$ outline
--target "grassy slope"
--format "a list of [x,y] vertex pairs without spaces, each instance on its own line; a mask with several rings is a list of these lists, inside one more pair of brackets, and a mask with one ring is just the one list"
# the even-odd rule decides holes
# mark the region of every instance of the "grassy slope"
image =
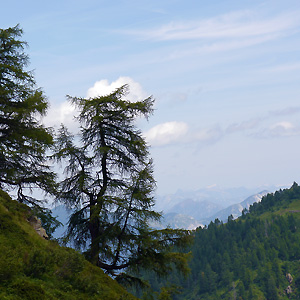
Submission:
[[103,299],[107,300],[128,299],[137,299],[125,291],[122,287],[109,277],[103,273],[103,271],[87,262],[82,256],[72,249],[61,247],[52,241],[45,240],[38,235],[28,222],[27,219],[30,214],[28,207],[12,200],[6,193],[0,191],[0,299],[5,300],[31,299],[32,300],[70,299],[74,300],[79,299]]

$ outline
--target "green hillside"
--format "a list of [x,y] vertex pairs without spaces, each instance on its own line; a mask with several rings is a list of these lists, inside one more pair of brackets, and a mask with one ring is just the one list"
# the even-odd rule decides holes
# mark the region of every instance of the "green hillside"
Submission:
[[192,252],[192,258],[190,262],[191,273],[186,279],[174,272],[165,280],[157,279],[151,274],[143,274],[147,278],[151,278],[151,283],[155,290],[159,290],[163,285],[173,285],[182,286],[181,294],[175,294],[169,298],[174,300],[185,299],[197,300],[202,299],[266,299],[270,300],[283,299],[300,299],[300,188],[296,183],[289,189],[277,191],[264,197],[260,203],[256,203],[249,208],[250,212],[244,212],[243,216],[235,221],[230,217],[225,225],[217,219],[204,229],[198,228],[195,232],[194,244],[187,250]]
[[109,277],[103,273],[103,271],[87,262],[82,256],[72,249],[60,247],[56,242],[52,241],[46,240],[39,236],[28,220],[32,215],[28,207],[13,200],[5,193],[0,190],[0,300],[6,300],[31,299],[29,300],[56,299],[74,300],[79,299],[85,300],[88,299],[109,299],[113,300],[122,299],[137,299],[129,294],[119,285]]

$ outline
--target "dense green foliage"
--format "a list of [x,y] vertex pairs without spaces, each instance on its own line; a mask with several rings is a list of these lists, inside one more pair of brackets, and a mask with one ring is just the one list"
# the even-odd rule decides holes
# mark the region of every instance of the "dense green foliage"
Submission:
[[55,176],[47,164],[46,157],[46,152],[52,144],[53,138],[50,130],[44,127],[39,120],[41,116],[45,115],[48,106],[48,102],[42,91],[36,87],[35,81],[32,73],[26,70],[29,60],[24,51],[26,43],[19,40],[22,32],[18,25],[14,27],[6,29],[0,29],[0,187],[7,190],[14,189],[17,193],[17,199],[21,202],[39,205],[38,201],[31,196],[30,192],[36,187],[48,193],[52,193],[53,189]]
[[[252,216],[254,215],[259,216],[263,214],[265,214],[269,212],[273,212],[277,210],[281,210],[288,207],[292,202],[298,202],[296,201],[300,199],[300,189],[297,183],[294,183],[290,189],[281,190],[281,189],[272,194],[269,194],[263,197],[260,203],[254,203],[254,204],[250,206],[249,211],[250,211]],[[247,210],[245,210],[244,213],[247,213]]]
[[[299,299],[300,293],[300,187],[295,183],[290,189],[283,190],[265,196],[260,203],[256,203],[250,207],[250,213],[246,213],[240,218],[234,221],[229,216],[227,224],[223,224],[218,220],[210,223],[208,227],[202,229],[198,228],[194,234],[195,240],[191,249],[193,255],[190,263],[191,273],[186,280],[179,274],[175,272],[170,275],[167,281],[158,279],[151,274],[144,274],[145,277],[150,277],[152,284],[156,290],[167,283],[182,286],[182,293],[173,295],[171,299],[286,299]],[[286,290],[289,285],[293,293],[287,294]],[[293,279],[290,283],[287,277],[289,273]]]
[[12,200],[6,193],[0,191],[0,299],[5,300],[19,300],[23,299],[34,300],[68,299],[72,300],[101,299],[105,300],[109,299],[113,300],[122,299],[136,299],[130,295],[112,279],[103,273],[103,271],[87,262],[84,257],[72,249],[60,247],[57,243],[43,239],[36,233],[27,220],[32,213],[29,207]]
[[135,122],[137,117],[143,117],[148,118],[151,113],[154,100],[150,97],[141,101],[133,102],[126,100],[129,86],[124,85],[108,95],[89,99],[79,98],[69,98],[79,110],[78,120],[80,125],[79,139],[75,140],[74,136],[69,133],[65,127],[61,128],[56,143],[56,152],[54,156],[58,161],[63,161],[65,165],[65,177],[60,184],[59,200],[64,202],[75,211],[70,217],[68,235],[79,248],[86,251],[86,257],[94,264],[105,270],[119,280],[131,280],[135,278],[119,271],[124,270],[136,271],[140,268],[151,269],[158,273],[164,273],[168,271],[171,264],[176,264],[181,270],[186,271],[186,255],[169,251],[173,245],[183,245],[189,240],[189,232],[184,230],[152,230],[147,223],[153,220],[159,220],[161,215],[153,209],[154,203],[153,193],[155,188],[152,163],[149,158],[148,147],[140,131],[136,127]]

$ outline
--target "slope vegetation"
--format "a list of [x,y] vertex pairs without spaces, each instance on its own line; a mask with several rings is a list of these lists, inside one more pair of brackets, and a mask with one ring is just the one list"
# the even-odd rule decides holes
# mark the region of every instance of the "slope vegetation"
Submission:
[[83,257],[73,249],[60,247],[56,242],[52,241],[46,240],[39,236],[28,220],[32,217],[32,213],[28,207],[13,200],[4,192],[0,190],[0,299],[5,300],[11,300],[28,299],[32,300],[53,299],[63,299],[67,300],[86,299],[109,299],[113,300],[122,299],[136,299],[126,291],[112,279],[103,273],[103,271],[87,262]]

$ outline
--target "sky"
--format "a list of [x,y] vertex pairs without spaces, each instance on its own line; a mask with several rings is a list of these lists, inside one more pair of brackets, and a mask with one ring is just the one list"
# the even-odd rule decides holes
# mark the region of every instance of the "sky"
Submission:
[[157,194],[173,193],[177,190],[194,190],[210,186],[231,187],[253,187],[265,185],[291,185],[293,181],[300,182],[300,0],[247,1],[227,0],[202,1],[196,0],[128,0],[102,1],[97,0],[35,1],[12,0],[1,3],[0,28],[7,28],[19,24],[24,31],[22,39],[28,42],[27,53],[30,59],[30,69],[34,70],[37,86],[42,88],[49,100],[50,108],[44,121],[46,125],[57,128],[61,122],[75,130],[73,118],[74,110],[66,100],[66,95],[81,97],[92,97],[108,93],[126,83],[130,86],[130,100],[140,100],[152,95],[156,99],[154,115],[147,121],[137,119],[137,123],[150,147],[150,155],[154,161],[154,175],[157,182]]

